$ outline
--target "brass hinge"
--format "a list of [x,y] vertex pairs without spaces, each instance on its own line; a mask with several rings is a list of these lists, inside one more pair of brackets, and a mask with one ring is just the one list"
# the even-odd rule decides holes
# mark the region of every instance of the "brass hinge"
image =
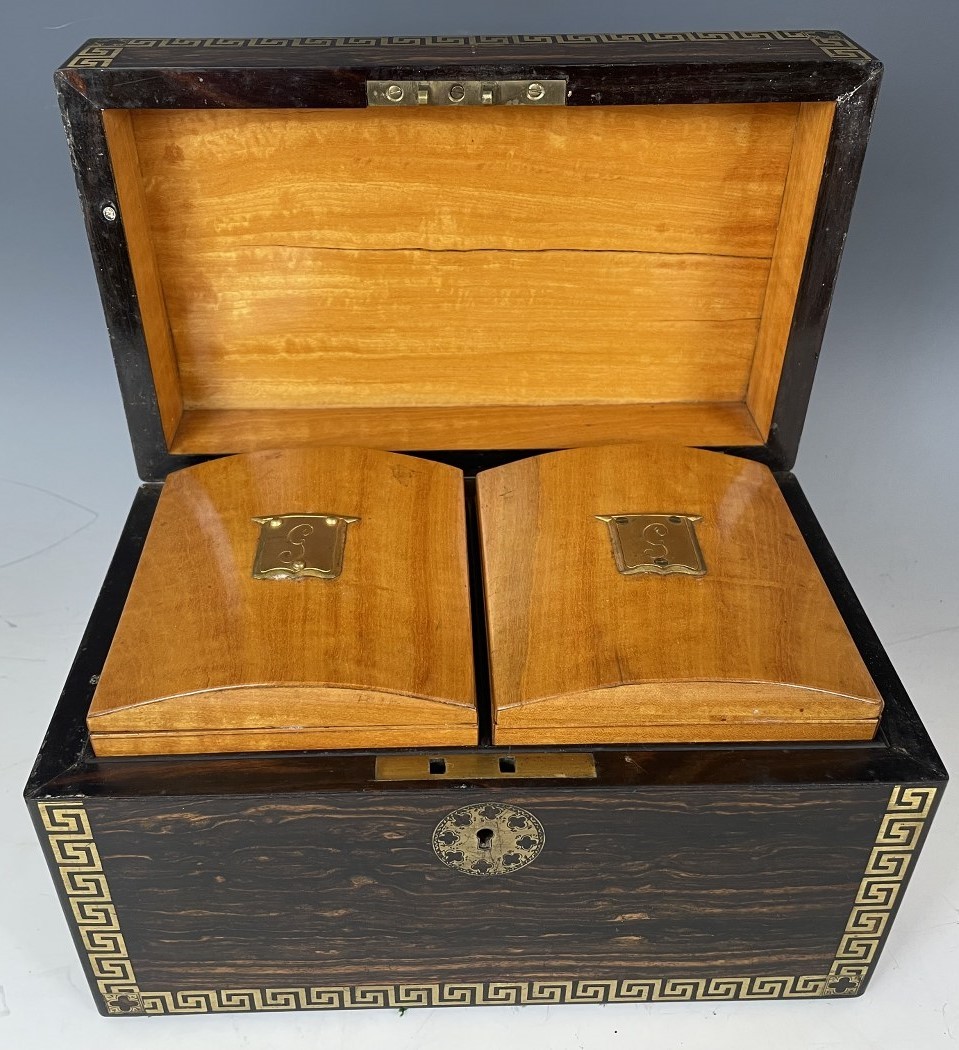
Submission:
[[567,92],[567,81],[563,79],[535,80],[460,81],[446,80],[391,80],[367,82],[367,100],[369,106],[482,106],[505,105],[566,106]]

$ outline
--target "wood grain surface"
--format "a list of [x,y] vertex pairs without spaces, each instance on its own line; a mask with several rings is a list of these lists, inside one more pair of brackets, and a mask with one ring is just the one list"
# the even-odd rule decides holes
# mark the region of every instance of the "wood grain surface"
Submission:
[[[870,739],[883,703],[769,470],[758,463],[659,444],[576,449],[532,458],[480,473],[477,483],[485,581],[496,742],[525,744],[762,739]],[[706,576],[621,575],[615,564],[608,528],[597,516],[635,513],[700,515],[696,530],[708,569]]]
[[544,449],[567,445],[608,444],[615,441],[665,441],[692,446],[704,441],[720,446],[757,446],[763,440],[747,407],[737,402],[718,404],[704,402],[615,405],[539,406],[417,407],[386,409],[379,408],[245,409],[222,410],[191,409],[184,412],[170,449],[176,453],[213,455],[256,451],[265,447],[306,447],[334,443],[347,434],[351,443],[369,447],[436,449]]
[[[329,448],[265,453],[217,460],[171,475],[161,496],[144,551],[87,718],[94,747],[104,754],[317,747],[475,743],[477,726],[473,679],[462,477],[453,467],[371,450]],[[299,513],[351,515],[361,519],[349,527],[342,573],[338,579],[266,580],[251,577],[260,529],[253,517]]]
[[764,303],[755,356],[751,369],[746,401],[762,434],[769,432],[779,391],[784,361],[795,310],[799,286],[806,260],[810,231],[817,204],[827,147],[835,113],[835,104],[830,102],[804,104],[800,106]]
[[187,236],[188,245],[229,247],[274,245],[306,248],[543,249],[611,250],[767,257],[771,256],[799,107],[795,104],[616,107],[500,107],[336,110],[302,109],[136,110],[132,117],[159,256],[176,265],[190,248],[177,248],[173,238]]
[[[123,213],[147,219],[131,226],[138,287],[159,278],[178,386],[172,394],[162,374],[157,383],[168,447],[183,455],[242,450],[270,447],[274,413],[292,411],[309,444],[348,441],[391,448],[505,447],[554,447],[581,443],[585,427],[601,442],[641,439],[655,420],[650,405],[690,413],[697,445],[762,445],[775,397],[796,280],[769,301],[787,325],[766,325],[768,347],[757,354],[770,272],[784,243],[802,261],[829,132],[829,121],[810,122],[809,112],[830,110],[830,102],[668,106],[395,110],[280,109],[194,110],[141,109],[105,120]],[[356,411],[360,431],[337,432],[338,412]],[[458,412],[471,423],[445,430],[432,415]],[[745,421],[734,435],[721,422],[732,411]],[[182,424],[172,436],[168,421],[181,416]]]
[[[890,789],[884,784],[777,787],[573,788],[512,784],[379,793],[356,791],[275,797],[90,799],[87,810],[139,987],[145,990],[264,987],[482,980],[828,974],[870,854]],[[525,807],[543,823],[546,844],[534,863],[511,875],[471,878],[441,864],[430,846],[439,819],[456,808],[489,800]]]
[[677,256],[616,251],[553,251],[345,249],[329,252],[284,248],[232,247],[227,270],[220,266],[224,253],[194,251],[175,270],[178,279],[167,284],[166,300],[177,344],[185,406],[206,409],[393,407],[503,406],[742,401],[745,395],[769,266],[768,260]]

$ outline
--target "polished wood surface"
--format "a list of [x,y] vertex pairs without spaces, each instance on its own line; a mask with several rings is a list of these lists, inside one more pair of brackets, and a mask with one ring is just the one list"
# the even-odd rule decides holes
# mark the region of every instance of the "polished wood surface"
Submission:
[[535,815],[545,827],[546,845],[533,864],[507,877],[469,878],[440,864],[430,845],[438,821],[479,794],[441,781],[424,789],[355,790],[232,797],[205,796],[90,799],[88,807],[102,861],[141,989],[286,988],[357,984],[515,981],[534,978],[555,989],[558,980],[703,978],[829,973],[890,795],[887,785],[629,786],[528,782],[510,786],[505,798]]
[[[88,715],[93,746],[104,754],[372,746],[434,746],[436,742],[475,744],[477,729],[469,616],[462,475],[453,467],[356,447],[259,453],[217,460],[173,474],[164,488],[133,584]],[[333,514],[360,518],[349,529],[342,572],[338,579],[264,580],[251,577],[260,529],[254,517],[299,513]]]
[[[96,734],[92,737],[98,757],[233,754],[255,751],[286,752],[290,751],[383,748],[437,748],[474,745],[477,737],[475,719],[468,725],[459,722],[455,712],[446,725],[415,721],[423,715],[422,706],[400,705],[389,717],[410,717],[415,722],[408,726],[394,725],[324,726],[319,728],[301,727],[289,729],[265,728],[232,730],[220,729],[203,732],[180,730],[163,730]],[[356,692],[352,694],[362,710],[370,697],[369,693]],[[246,704],[250,698],[247,694],[233,697],[235,704]],[[345,705],[352,697],[348,690],[339,697]],[[382,704],[391,698],[385,694],[379,698]],[[312,712],[315,705],[302,705]]]
[[212,258],[193,255],[166,296],[176,338],[186,407],[216,409],[347,407],[383,408],[559,405],[741,401],[755,344],[769,264],[767,260],[651,255],[631,251],[367,250],[306,251],[255,247],[234,249],[212,295],[197,298]]
[[[795,104],[698,106],[516,107],[361,109],[137,110],[132,116],[159,254],[172,266],[187,264],[192,247],[210,252],[244,247],[322,249],[539,249],[608,250],[769,257],[772,251],[799,107]],[[191,247],[176,249],[176,236],[186,237]]]
[[[496,743],[507,744],[872,738],[883,703],[769,470],[760,464],[716,454],[653,444],[577,449],[523,460],[479,474],[477,487],[487,605]],[[701,515],[696,530],[709,572],[704,577],[619,574],[615,564],[608,529],[596,516],[633,513]]]
[[761,433],[767,434],[772,422],[789,334],[806,256],[810,228],[815,212],[827,146],[835,112],[835,102],[804,103],[800,106],[766,291],[755,355],[750,375],[746,401]]
[[[408,449],[505,447],[557,447],[580,443],[637,440],[650,436],[651,407],[687,412],[705,429],[684,441],[708,445],[759,445],[765,440],[796,288],[794,267],[767,292],[780,253],[803,258],[830,124],[810,114],[831,112],[831,103],[745,104],[417,110],[137,110],[106,122],[123,210],[141,200],[149,225],[133,269],[156,267],[175,354],[183,418],[167,447],[185,455],[270,448],[273,415],[290,410],[306,444],[352,443]],[[340,412],[363,412],[360,432],[339,431]],[[470,416],[470,424],[449,428],[436,424],[443,414]],[[747,424],[732,435],[722,421],[732,413]],[[615,420],[633,413],[638,421],[623,428]],[[767,299],[780,322],[765,321]],[[158,402],[174,397],[160,382]]]
[[490,449],[553,448],[569,442],[576,445],[605,444],[615,441],[661,440],[694,446],[708,435],[710,442],[723,446],[760,444],[762,439],[745,404],[677,403],[673,404],[577,406],[573,412],[567,406],[479,407],[469,409],[412,407],[403,409],[348,408],[220,410],[196,409],[185,411],[171,447],[178,453],[208,454],[252,452],[265,447],[298,447],[332,443],[345,433],[353,444],[373,447],[439,449]]

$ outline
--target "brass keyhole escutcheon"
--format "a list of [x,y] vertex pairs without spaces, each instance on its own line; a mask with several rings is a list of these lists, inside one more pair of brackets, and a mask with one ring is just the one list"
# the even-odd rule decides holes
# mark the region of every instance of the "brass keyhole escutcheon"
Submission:
[[527,866],[538,857],[545,843],[545,832],[539,820],[530,812],[515,806],[492,802],[487,802],[454,810],[441,820],[434,830],[432,844],[435,854],[444,865],[464,874],[481,877],[508,874]]

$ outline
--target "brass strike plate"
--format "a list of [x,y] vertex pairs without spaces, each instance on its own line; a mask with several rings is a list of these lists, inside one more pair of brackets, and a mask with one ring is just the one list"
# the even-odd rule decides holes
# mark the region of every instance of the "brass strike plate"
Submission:
[[618,515],[597,515],[598,519],[607,524],[612,544],[614,559],[619,572],[624,575],[645,574],[682,574],[696,576],[706,576],[707,568],[696,534],[695,523],[702,520],[700,516],[684,514],[622,514]]
[[376,756],[375,779],[381,781],[436,780],[584,778],[591,779],[597,777],[594,755],[587,753],[521,753],[513,755],[483,754],[447,754],[439,756],[402,754]]
[[536,106],[566,106],[567,82],[564,78],[545,80],[497,80],[493,81],[449,80],[392,80],[367,82],[367,101],[369,106],[494,106],[513,105]]
[[360,518],[329,514],[300,514],[296,515],[275,515],[252,518],[261,528],[252,574],[255,580],[297,580],[310,577],[334,580],[341,574],[348,526]]

